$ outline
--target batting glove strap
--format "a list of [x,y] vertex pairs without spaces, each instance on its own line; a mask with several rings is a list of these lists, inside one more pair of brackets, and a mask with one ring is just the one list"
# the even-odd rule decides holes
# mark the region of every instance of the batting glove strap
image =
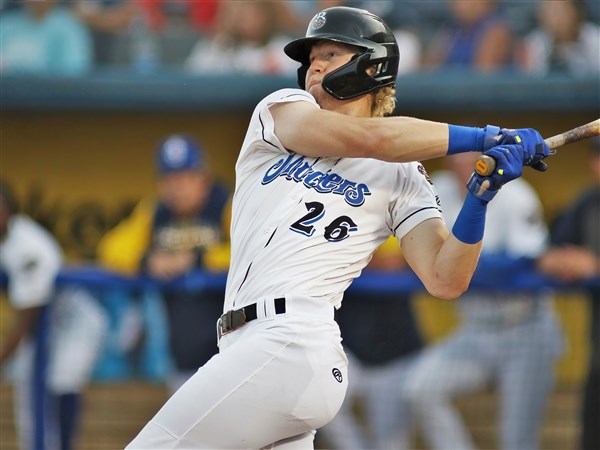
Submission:
[[483,129],[485,133],[481,152],[487,150],[499,144],[501,136],[500,131],[501,131],[500,127],[493,125],[487,125]]
[[[499,190],[499,189],[494,190],[490,189],[491,185],[491,180],[488,178],[483,178],[474,172],[471,176],[466,186],[469,192],[471,192],[474,196],[483,201],[488,202],[492,200]],[[488,183],[484,183],[485,180]]]

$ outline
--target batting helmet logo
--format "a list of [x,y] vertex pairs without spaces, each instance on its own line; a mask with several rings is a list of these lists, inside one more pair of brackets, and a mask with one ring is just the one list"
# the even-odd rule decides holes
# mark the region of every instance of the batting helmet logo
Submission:
[[327,20],[326,13],[325,11],[320,11],[313,19],[311,25],[312,29],[316,30],[322,28],[325,24]]

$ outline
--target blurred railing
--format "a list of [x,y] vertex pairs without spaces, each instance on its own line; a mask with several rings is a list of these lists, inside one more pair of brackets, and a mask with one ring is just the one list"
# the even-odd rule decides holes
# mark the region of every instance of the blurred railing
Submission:
[[[167,346],[168,324],[161,293],[166,291],[207,292],[224,292],[227,274],[195,271],[169,282],[160,282],[144,276],[134,277],[121,275],[95,266],[74,266],[65,268],[58,276],[56,282],[58,286],[77,285],[87,288],[98,298],[106,309],[109,319],[110,327],[104,353],[96,368],[95,377],[96,381],[116,381],[132,378],[141,378],[161,382],[169,372],[170,358]],[[600,276],[577,283],[565,283],[535,271],[534,260],[525,258],[515,259],[502,256],[488,257],[481,259],[470,285],[471,289],[511,291],[537,291],[551,289],[557,291],[579,291],[592,288],[600,290]],[[413,272],[406,270],[391,272],[366,271],[352,283],[348,292],[365,292],[373,294],[394,292],[415,293],[424,292],[423,284]],[[5,275],[0,272],[0,286],[6,286],[7,280]],[[407,296],[397,296],[402,302]]]
[[[264,96],[280,88],[297,87],[295,78],[276,76],[227,75],[211,76],[193,76],[180,71],[165,71],[142,77],[123,69],[99,70],[88,76],[72,78],[8,76],[0,77],[0,106],[6,109],[43,109],[180,110],[213,112],[251,111]],[[434,108],[470,111],[484,110],[525,112],[536,111],[558,111],[597,112],[600,108],[600,80],[597,75],[581,78],[558,74],[541,77],[532,77],[509,71],[493,75],[484,75],[469,71],[443,71],[434,73],[420,73],[401,76],[397,84],[397,97],[403,111],[417,111]]]
[[[93,266],[65,268],[57,278],[57,285],[74,284],[81,284],[94,289],[141,289],[154,288],[164,291],[184,291],[191,292],[214,291],[224,291],[227,274],[201,271],[194,271],[171,281],[158,281],[146,276],[132,277],[119,274]],[[566,283],[535,271],[533,260],[527,258],[515,259],[499,256],[495,260],[476,270],[470,285],[471,289],[493,289],[507,292],[518,291],[538,291],[547,289],[566,290],[600,287],[600,278],[593,278],[577,283]],[[411,292],[423,290],[424,286],[416,275],[410,270],[389,272],[366,271],[352,283],[348,291],[387,292]],[[503,262],[507,262],[506,267],[495,268],[489,266],[500,266]]]

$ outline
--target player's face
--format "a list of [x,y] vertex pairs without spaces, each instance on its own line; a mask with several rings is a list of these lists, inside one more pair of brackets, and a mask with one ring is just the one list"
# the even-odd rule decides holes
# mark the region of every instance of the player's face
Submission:
[[198,212],[204,204],[206,199],[209,186],[209,182],[206,174],[196,171],[183,171],[165,175],[160,178],[159,185],[160,196],[162,200],[170,209],[175,214],[179,216],[189,216]]
[[321,82],[326,75],[339,68],[350,61],[353,55],[357,53],[358,49],[352,46],[347,45],[330,41],[320,41],[313,45],[309,57],[310,66],[307,72],[305,82],[306,90],[312,94],[320,105],[324,95],[330,96],[322,89]]

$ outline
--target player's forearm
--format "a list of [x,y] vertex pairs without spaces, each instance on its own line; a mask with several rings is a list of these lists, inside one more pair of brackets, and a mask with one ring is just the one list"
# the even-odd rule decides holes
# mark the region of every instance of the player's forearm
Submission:
[[484,232],[488,201],[483,200],[468,192],[460,212],[453,226],[452,231],[441,247],[435,261],[434,273],[436,273],[441,281],[442,293],[448,292],[448,296],[443,298],[456,298],[466,291],[476,267],[480,254]]
[[453,300],[461,296],[468,288],[470,282],[475,271],[481,250],[481,241],[474,244],[468,244],[461,241],[451,233],[440,249],[434,262],[433,273],[435,278],[430,284],[428,291],[437,298]]
[[368,151],[374,154],[376,158],[394,162],[422,161],[445,156],[449,154],[468,152],[481,151],[492,145],[491,139],[498,135],[500,128],[493,126],[488,126],[484,128],[459,126],[407,117],[391,117],[383,120],[379,119],[369,119],[370,136],[375,137],[370,141],[371,147]]
[[411,230],[403,237],[401,242],[403,253],[408,263],[418,276],[429,293],[437,298],[453,300],[459,297],[467,289],[477,264],[481,248],[481,238],[471,244],[460,240],[448,230],[441,219],[431,219],[422,222]]
[[325,110],[314,110],[314,106],[301,102],[295,102],[299,104],[288,104],[276,105],[271,108],[271,113],[275,121],[275,133],[285,148],[306,156],[319,157],[338,157],[371,158],[393,162],[403,162],[422,161],[442,157],[448,154],[484,150],[484,146],[491,147],[490,140],[492,136],[497,136],[500,128],[489,126],[482,128],[457,126],[409,117],[370,118],[347,115]]
[[441,157],[447,155],[449,133],[447,124],[405,117],[393,117],[384,119],[369,119],[371,131],[370,135],[374,137],[369,153],[379,153],[379,159],[395,162],[402,162],[421,161]]
[[[447,124],[406,117],[370,118],[360,117],[350,117],[342,114],[321,110],[318,115],[310,111],[294,126],[290,125],[294,119],[286,110],[276,110],[280,118],[277,122],[276,131],[280,140],[284,146],[306,156],[318,156],[364,158],[372,158],[392,162],[404,162],[421,161],[445,156],[448,152],[449,138],[449,128]],[[306,130],[316,130],[310,134]]]

